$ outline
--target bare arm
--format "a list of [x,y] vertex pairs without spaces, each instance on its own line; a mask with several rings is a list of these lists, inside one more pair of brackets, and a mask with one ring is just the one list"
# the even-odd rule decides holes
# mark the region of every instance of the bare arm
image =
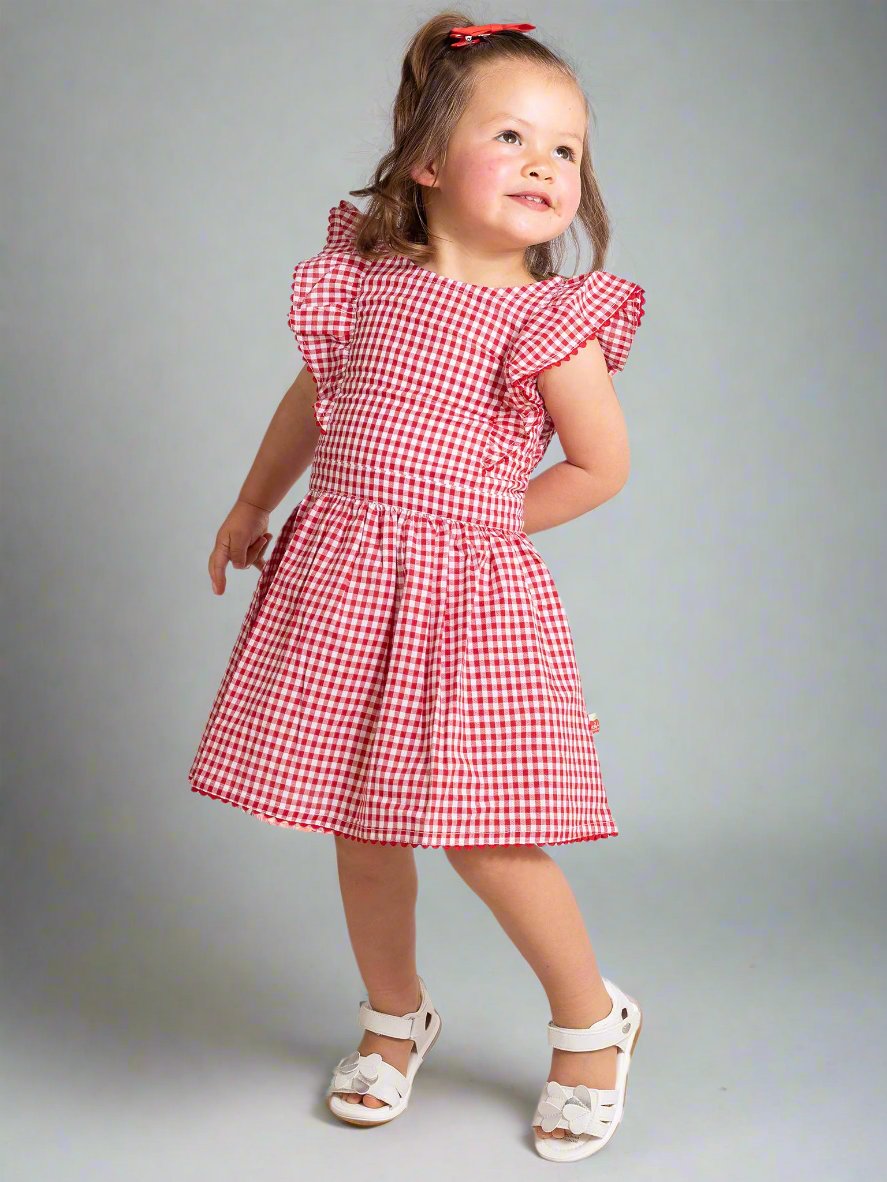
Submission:
[[314,404],[317,392],[315,382],[304,365],[292,385],[286,392],[270,422],[255,459],[234,505],[219,529],[208,562],[209,575],[214,593],[221,596],[226,588],[225,570],[229,561],[238,569],[255,566],[263,570],[265,563],[263,553],[272,536],[267,528],[270,514],[311,463],[320,430],[314,418]]
[[580,516],[614,496],[626,482],[629,474],[629,450],[625,420],[598,341],[592,337],[571,359],[540,373],[537,383],[567,459],[551,466],[530,481],[525,495],[524,532],[531,533],[547,529]]
[[303,366],[292,385],[286,392],[270,422],[255,459],[238,496],[238,500],[260,508],[269,513],[274,510],[290,489],[310,465],[320,432],[314,417],[313,406],[317,396],[316,385],[307,367]]

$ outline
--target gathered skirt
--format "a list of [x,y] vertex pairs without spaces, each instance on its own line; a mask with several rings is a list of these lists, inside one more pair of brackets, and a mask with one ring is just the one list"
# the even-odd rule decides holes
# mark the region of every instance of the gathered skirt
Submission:
[[385,503],[314,485],[290,513],[260,574],[189,772],[191,790],[235,806],[272,824],[378,843],[431,847],[565,843],[617,836],[601,776],[594,739],[598,719],[586,709],[568,622],[552,576],[529,537],[521,529]]

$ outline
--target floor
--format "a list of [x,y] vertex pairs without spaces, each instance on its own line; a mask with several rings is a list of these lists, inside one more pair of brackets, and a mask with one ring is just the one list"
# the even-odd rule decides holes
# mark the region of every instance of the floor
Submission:
[[[445,1023],[441,1037],[418,1075],[408,1112],[371,1132],[338,1123],[322,1102],[333,1062],[358,1044],[357,1007],[362,995],[334,889],[332,848],[311,848],[321,879],[307,901],[296,872],[291,902],[276,894],[273,907],[258,907],[261,883],[253,869],[228,900],[196,887],[184,899],[132,879],[96,897],[89,912],[56,893],[42,923],[11,929],[14,953],[5,959],[4,1046],[5,1181],[252,1182],[292,1178],[334,1179],[368,1173],[388,1180],[450,1178],[467,1169],[473,1179],[545,1177],[554,1166],[534,1153],[528,1124],[550,1060],[544,1029],[549,1015],[540,985],[486,910],[459,880],[440,851],[420,850],[420,970]],[[634,864],[635,846],[621,840],[550,850],[571,878],[592,931],[602,971],[641,1001],[645,1020],[630,1074],[625,1116],[611,1143],[591,1161],[571,1166],[577,1177],[727,1182],[871,1180],[882,1157],[884,943],[878,915],[884,887],[876,853],[850,856],[829,848],[770,851],[762,843],[695,854],[664,848]],[[293,846],[279,845],[272,856],[290,859]],[[314,842],[314,836],[285,834],[283,841]]]

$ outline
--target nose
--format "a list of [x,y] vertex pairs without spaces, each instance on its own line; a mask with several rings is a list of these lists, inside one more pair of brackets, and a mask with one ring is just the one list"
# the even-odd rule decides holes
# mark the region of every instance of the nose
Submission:
[[554,175],[554,171],[550,162],[546,160],[544,161],[540,160],[528,168],[529,174],[540,179],[549,179]]

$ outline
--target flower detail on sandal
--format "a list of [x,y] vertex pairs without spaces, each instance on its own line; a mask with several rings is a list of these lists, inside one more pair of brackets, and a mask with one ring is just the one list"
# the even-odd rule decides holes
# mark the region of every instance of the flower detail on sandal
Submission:
[[539,1103],[539,1112],[542,1118],[540,1123],[543,1131],[550,1132],[557,1128],[562,1117],[566,1121],[571,1133],[575,1135],[586,1133],[592,1124],[599,1104],[599,1092],[581,1084],[569,1089],[554,1081],[548,1081],[545,1099]]
[[355,1051],[350,1055],[342,1059],[337,1066],[334,1087],[336,1091],[350,1089],[362,1095],[367,1093],[372,1085],[378,1080],[380,1066],[383,1061],[381,1055],[377,1052],[364,1056]]

